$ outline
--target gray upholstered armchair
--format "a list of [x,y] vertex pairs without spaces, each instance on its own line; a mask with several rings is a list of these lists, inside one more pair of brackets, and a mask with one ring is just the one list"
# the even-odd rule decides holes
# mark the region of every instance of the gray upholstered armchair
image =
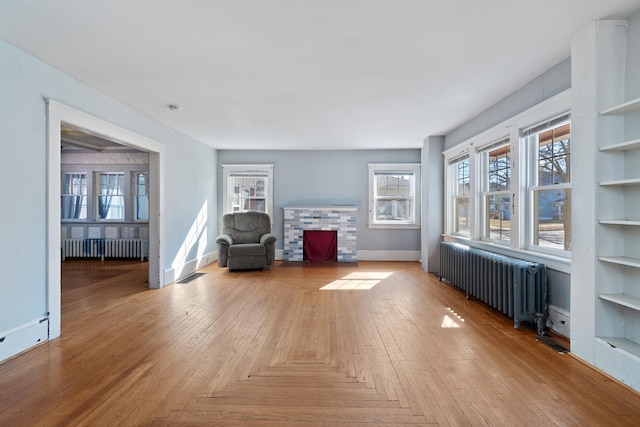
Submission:
[[270,216],[264,212],[256,211],[243,211],[224,214],[222,224],[222,234],[218,236],[216,242],[219,246],[218,267],[227,267],[231,270],[262,269],[266,266],[274,264],[275,256],[275,242],[277,238],[271,233]]

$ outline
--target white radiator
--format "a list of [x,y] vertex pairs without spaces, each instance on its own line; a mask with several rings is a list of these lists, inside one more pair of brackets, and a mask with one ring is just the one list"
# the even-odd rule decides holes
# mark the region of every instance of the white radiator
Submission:
[[68,257],[75,258],[99,258],[103,260],[106,258],[138,258],[141,260],[148,256],[148,241],[143,239],[106,239],[99,238],[95,239],[67,239],[62,241],[62,261]]

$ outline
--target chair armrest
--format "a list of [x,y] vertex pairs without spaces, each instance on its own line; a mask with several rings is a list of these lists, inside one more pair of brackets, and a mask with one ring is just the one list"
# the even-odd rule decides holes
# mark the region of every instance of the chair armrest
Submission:
[[274,235],[270,233],[269,233],[262,235],[260,241],[261,244],[266,245],[270,243],[275,243],[275,242],[277,239],[278,238]]
[[216,240],[216,243],[220,245],[226,245],[230,246],[233,244],[233,240],[229,235],[223,234],[224,235],[219,235]]

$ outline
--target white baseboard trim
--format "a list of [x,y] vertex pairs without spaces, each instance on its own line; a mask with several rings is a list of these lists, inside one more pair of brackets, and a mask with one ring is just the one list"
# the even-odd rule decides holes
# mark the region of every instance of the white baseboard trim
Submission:
[[[357,252],[357,260],[360,261],[421,261],[421,251],[395,251],[383,250],[379,251],[371,250],[361,250]],[[284,250],[276,249],[275,256],[275,260],[284,260]]]
[[421,251],[400,251],[378,250],[380,251],[372,250],[359,250],[357,253],[357,260],[360,261],[421,261]]
[[164,284],[165,286],[183,278],[193,273],[207,265],[216,261],[217,259],[217,251],[204,254],[198,258],[187,261],[180,265],[164,270]]
[[570,312],[566,310],[556,306],[550,304],[548,307],[548,317],[547,322],[550,329],[563,336],[569,338],[570,336]]
[[22,324],[6,331],[0,332],[0,362],[18,354],[48,340],[48,319],[46,316]]

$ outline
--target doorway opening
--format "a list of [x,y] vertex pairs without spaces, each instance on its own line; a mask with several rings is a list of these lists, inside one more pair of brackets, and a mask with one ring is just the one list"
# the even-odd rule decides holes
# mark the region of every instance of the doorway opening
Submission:
[[[48,181],[47,194],[48,208],[47,233],[48,237],[47,260],[48,269],[47,280],[47,305],[49,316],[49,340],[60,336],[61,310],[61,251],[62,234],[61,227],[62,209],[61,205],[62,187],[61,154],[63,126],[83,133],[93,138],[102,140],[148,155],[148,174],[149,178],[148,195],[148,287],[157,288],[164,286],[161,271],[161,252],[160,244],[163,232],[162,219],[159,214],[163,205],[163,172],[162,163],[164,155],[164,145],[156,141],[111,123],[52,100],[46,100],[48,116]],[[76,146],[82,143],[76,142]]]
[[[61,314],[64,320],[65,309],[72,300],[97,292],[103,292],[100,286],[113,287],[110,283],[119,276],[130,275],[135,271],[135,278],[120,277],[121,280],[136,287],[148,285],[148,269],[147,264],[149,240],[149,199],[148,195],[149,179],[149,157],[148,152],[129,147],[77,128],[63,121],[61,125],[61,244],[62,257],[61,276]],[[117,298],[116,294],[106,292],[105,298]],[[140,277],[146,271],[146,277]],[[142,262],[143,266],[135,265]]]

